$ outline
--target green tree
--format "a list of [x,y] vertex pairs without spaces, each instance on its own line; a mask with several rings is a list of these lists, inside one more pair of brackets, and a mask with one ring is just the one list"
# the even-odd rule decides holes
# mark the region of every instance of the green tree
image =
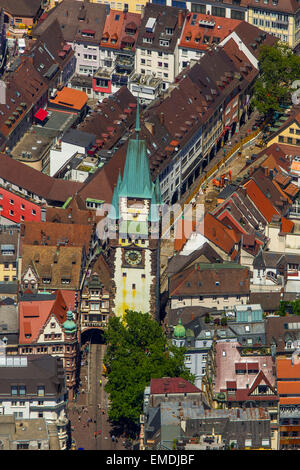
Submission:
[[259,76],[255,83],[254,88],[253,103],[260,112],[266,115],[270,115],[281,109],[280,105],[287,102],[290,102],[292,91],[291,85],[295,80],[299,79],[300,61],[300,57],[295,54],[287,45],[281,43],[277,43],[273,46],[261,46],[259,53]]
[[111,318],[105,332],[107,349],[104,361],[108,370],[108,379],[106,390],[110,396],[109,418],[113,421],[125,424],[137,423],[142,410],[144,390],[152,378],[171,377],[181,377],[191,381],[195,380],[184,364],[184,357],[185,349],[167,345],[167,339],[161,327],[150,315],[132,311],[127,311],[125,318],[126,322],[116,317]]

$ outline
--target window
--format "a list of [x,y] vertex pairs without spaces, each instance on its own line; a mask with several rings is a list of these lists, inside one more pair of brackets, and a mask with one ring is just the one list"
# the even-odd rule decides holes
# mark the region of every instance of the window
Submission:
[[37,395],[40,396],[44,396],[45,394],[45,387],[41,385],[42,386],[38,386],[37,389]]
[[241,20],[245,20],[245,13],[240,11],[235,10],[231,10],[231,18],[234,19]]
[[25,450],[29,449],[29,443],[21,442],[23,443],[17,443],[17,450]]
[[20,385],[19,388],[19,394],[21,395],[25,395],[26,393],[26,387],[24,385]]
[[196,13],[200,13],[205,14],[206,12],[206,6],[201,4],[200,5],[198,4],[194,4],[192,3],[191,7],[191,11]]
[[226,12],[225,8],[218,7],[214,7],[213,5],[212,9],[212,13],[210,13],[214,16],[225,17],[225,12]]
[[245,439],[245,447],[251,447],[252,445],[252,439]]
[[13,396],[18,395],[18,387],[16,386],[11,386],[11,395]]

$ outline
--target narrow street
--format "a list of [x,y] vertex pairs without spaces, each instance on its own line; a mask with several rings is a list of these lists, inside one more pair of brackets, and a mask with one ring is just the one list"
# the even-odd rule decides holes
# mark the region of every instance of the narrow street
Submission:
[[[90,344],[89,351],[87,357],[83,362],[80,375],[81,381],[81,386],[76,400],[72,403],[68,404],[68,416],[71,422],[71,435],[77,449],[92,450],[125,450],[123,443],[125,439],[113,439],[111,434],[112,430],[107,416],[108,404],[108,398],[104,389],[106,380],[102,373],[102,365],[105,352],[105,344]],[[101,379],[102,385],[100,383]]]

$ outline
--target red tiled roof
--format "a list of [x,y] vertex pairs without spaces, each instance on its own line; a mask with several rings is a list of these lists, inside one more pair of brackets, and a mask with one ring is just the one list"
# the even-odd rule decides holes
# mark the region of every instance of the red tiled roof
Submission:
[[[219,17],[198,13],[188,13],[181,36],[179,47],[191,48],[197,50],[206,49],[212,45],[213,38],[218,38],[219,42],[220,42],[230,34],[242,21],[228,18]],[[209,41],[205,44],[203,41],[203,36],[209,37]],[[205,21],[212,23],[212,26],[206,27]],[[199,27],[199,21],[204,23]],[[185,40],[188,36],[190,40]],[[198,42],[194,41],[199,38]]]
[[176,231],[174,246],[175,251],[181,251],[192,233],[196,232],[203,235],[206,239],[210,241],[220,248],[229,255],[230,252],[232,261],[238,253],[233,246],[241,240],[241,235],[228,228],[224,224],[211,214],[207,212],[204,217],[204,234],[203,231],[203,223],[200,223],[200,226],[196,226],[195,220],[191,221],[182,219],[177,220]]
[[293,197],[299,192],[299,187],[292,183],[290,183],[284,190],[287,194]]
[[277,358],[277,378],[280,379],[292,379],[299,378],[300,376],[300,362],[298,363],[294,363],[292,366],[291,358]]
[[[44,300],[46,301],[26,302],[20,301],[19,306],[19,344],[29,344],[34,342],[37,338],[41,328],[45,323],[49,315],[49,313],[55,301],[56,300]],[[33,309],[35,312],[37,307],[39,314],[29,317],[25,314],[30,310],[28,309]],[[30,338],[24,337],[29,334],[31,334]],[[24,321],[25,317],[27,319]]]
[[246,183],[242,186],[246,189],[248,197],[250,198],[259,211],[267,221],[267,222],[271,222],[273,216],[279,214],[267,197],[261,191],[256,183],[251,179]]
[[180,377],[178,378],[172,378],[168,377],[166,378],[152,379],[150,383],[150,394],[159,394],[172,393],[176,394],[185,393],[200,393],[201,390],[186,380]]
[[294,395],[295,394],[300,395],[300,382],[298,381],[287,381],[281,382],[283,381],[278,381],[277,383],[277,387],[279,395],[284,394]]
[[81,111],[88,101],[88,97],[86,93],[82,91],[68,87],[64,87],[61,91],[58,91],[56,97],[53,99],[49,99],[49,106],[53,105],[67,107],[76,111]]
[[44,121],[47,116],[48,116],[48,112],[45,110],[41,108],[40,108],[34,116],[36,118],[40,120],[40,121]]
[[281,233],[291,233],[294,227],[294,222],[283,217],[281,219]]

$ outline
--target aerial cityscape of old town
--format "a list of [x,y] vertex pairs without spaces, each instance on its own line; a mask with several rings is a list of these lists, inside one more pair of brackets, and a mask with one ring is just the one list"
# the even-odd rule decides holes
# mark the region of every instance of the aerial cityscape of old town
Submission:
[[176,456],[204,451],[261,450],[275,451],[300,450],[300,0],[0,0],[0,450],[71,450],[106,451],[114,465],[118,456],[132,456],[131,468],[139,466],[137,455],[167,451]]

